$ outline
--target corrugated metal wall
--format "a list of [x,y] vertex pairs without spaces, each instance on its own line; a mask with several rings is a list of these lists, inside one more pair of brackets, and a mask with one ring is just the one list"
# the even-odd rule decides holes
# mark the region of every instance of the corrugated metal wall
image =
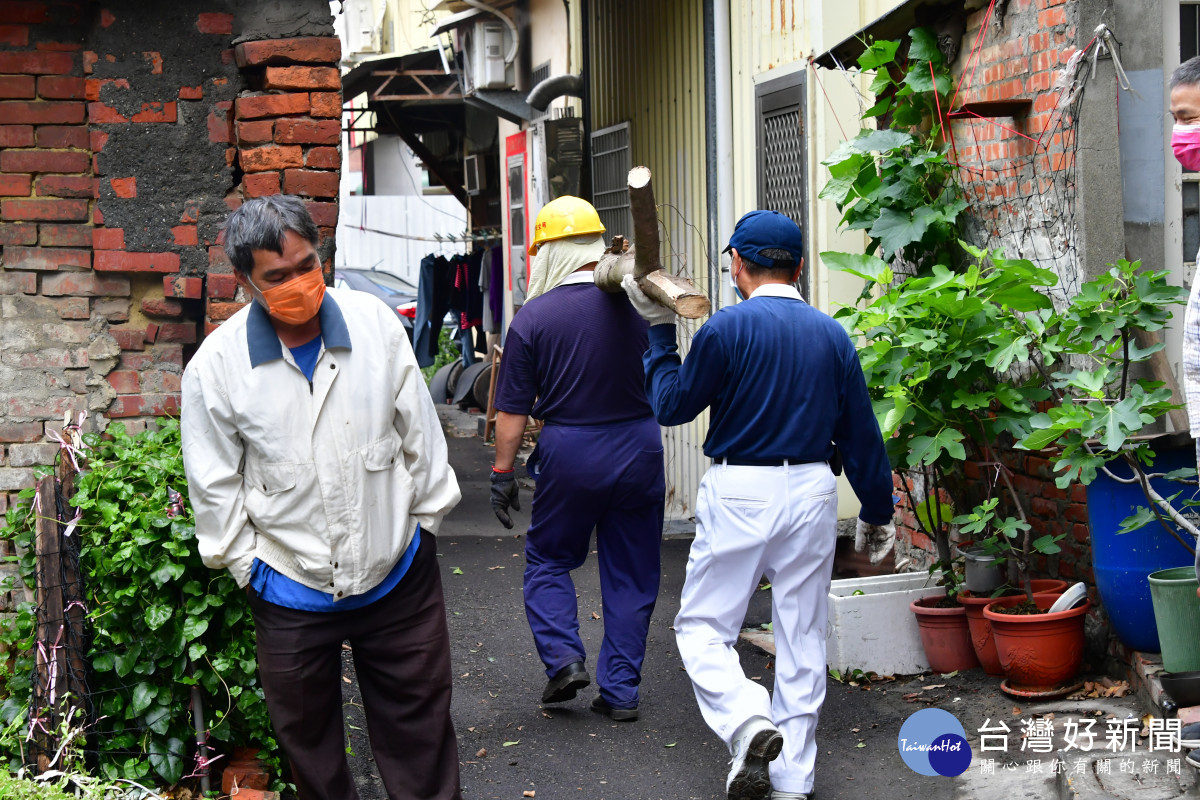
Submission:
[[[629,125],[631,163],[650,168],[663,227],[663,254],[673,271],[687,276],[706,289],[708,280],[707,245],[703,238],[707,223],[706,193],[707,185],[704,62],[704,29],[702,5],[692,0],[594,0],[588,4],[589,24],[591,115],[588,127],[594,131],[628,121]],[[692,517],[697,486],[709,463],[700,449],[708,426],[706,415],[687,425],[664,429],[668,490],[668,520]],[[680,345],[684,352],[698,323],[680,323]]]
[[[806,51],[811,48],[802,0],[731,0],[730,27],[731,45],[735,218],[758,207],[756,178],[757,174],[755,77],[773,70],[782,71],[790,66],[803,70]],[[809,197],[815,197],[816,192],[810,188]]]

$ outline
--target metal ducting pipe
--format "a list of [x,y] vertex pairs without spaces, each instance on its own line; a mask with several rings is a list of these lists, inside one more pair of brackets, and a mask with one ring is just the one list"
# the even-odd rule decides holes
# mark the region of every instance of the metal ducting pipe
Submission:
[[557,98],[563,96],[581,97],[584,88],[582,75],[564,74],[548,78],[542,81],[534,87],[526,98],[526,102],[536,110],[544,112],[552,101]]

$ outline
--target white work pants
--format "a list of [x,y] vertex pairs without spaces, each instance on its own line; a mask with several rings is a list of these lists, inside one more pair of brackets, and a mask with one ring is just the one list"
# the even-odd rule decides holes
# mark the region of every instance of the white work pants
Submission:
[[[781,731],[785,740],[781,755],[770,765],[773,789],[807,794],[813,789],[816,752],[815,733],[819,711],[825,695],[825,647],[827,604],[836,538],[837,481],[825,462],[769,467],[730,466],[717,461],[703,477],[698,493],[696,537],[691,549],[679,614],[674,622],[679,650],[706,723],[729,745],[739,726],[753,715],[769,718]],[[773,626],[776,647],[774,697],[744,674],[734,648],[750,598],[764,573],[772,584]]]

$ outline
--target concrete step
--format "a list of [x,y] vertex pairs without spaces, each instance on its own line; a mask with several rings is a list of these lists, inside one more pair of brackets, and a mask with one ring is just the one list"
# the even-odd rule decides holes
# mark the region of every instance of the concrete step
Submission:
[[1200,798],[1196,770],[1182,760],[1182,754],[1144,753],[1132,758],[1091,757],[1084,770],[1059,773],[1057,783],[1059,800],[1108,800],[1113,797],[1122,800],[1174,800],[1178,798]]

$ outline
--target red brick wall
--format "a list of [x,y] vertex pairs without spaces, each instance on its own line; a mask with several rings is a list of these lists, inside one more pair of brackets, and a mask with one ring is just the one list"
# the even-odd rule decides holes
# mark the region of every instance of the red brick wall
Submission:
[[32,484],[33,467],[52,461],[56,449],[44,437],[61,426],[65,414],[89,413],[89,430],[119,418],[136,431],[158,416],[179,414],[181,369],[207,327],[221,322],[241,306],[229,264],[220,247],[220,226],[242,199],[282,190],[305,196],[323,234],[322,259],[331,266],[340,160],[340,44],[333,36],[234,42],[240,25],[232,2],[179,0],[165,5],[116,0],[102,5],[73,0],[0,0],[0,340],[0,512],[8,506],[9,494]]
[[[1014,490],[1020,496],[1033,539],[1049,534],[1062,537],[1058,543],[1062,552],[1052,555],[1036,555],[1031,565],[1032,577],[1058,578],[1072,582],[1080,580],[1094,586],[1085,488],[1079,484],[1060,490],[1054,483],[1050,462],[1040,454],[1031,454],[1014,450],[1003,455]],[[935,548],[928,536],[918,530],[907,492],[903,491],[898,476],[894,480],[900,500],[897,510],[898,535],[897,558],[909,558],[914,567],[927,568],[935,559]],[[1008,497],[1006,486],[997,480],[995,467],[968,463],[963,470],[971,488],[969,496],[961,503],[965,508],[955,507],[955,514],[968,513],[975,504],[989,497],[1001,496],[1000,511],[1005,514],[1017,516]],[[910,479],[913,500],[919,504],[925,495]],[[951,540],[957,543],[970,537],[958,536],[956,528]],[[950,504],[951,498],[943,491],[942,501]]]
[[[321,257],[327,273],[332,271],[332,254],[338,210],[337,200],[341,162],[341,110],[340,75],[336,65],[340,58],[340,41],[331,37],[308,37],[241,43],[234,50],[235,59],[250,87],[241,92],[232,106],[225,105],[209,117],[209,139],[230,144],[230,155],[243,174],[232,206],[246,198],[282,193],[305,196],[310,213],[321,231]],[[237,295],[231,266],[219,247],[210,247],[207,304],[208,331],[237,311],[244,303],[234,301]]]

